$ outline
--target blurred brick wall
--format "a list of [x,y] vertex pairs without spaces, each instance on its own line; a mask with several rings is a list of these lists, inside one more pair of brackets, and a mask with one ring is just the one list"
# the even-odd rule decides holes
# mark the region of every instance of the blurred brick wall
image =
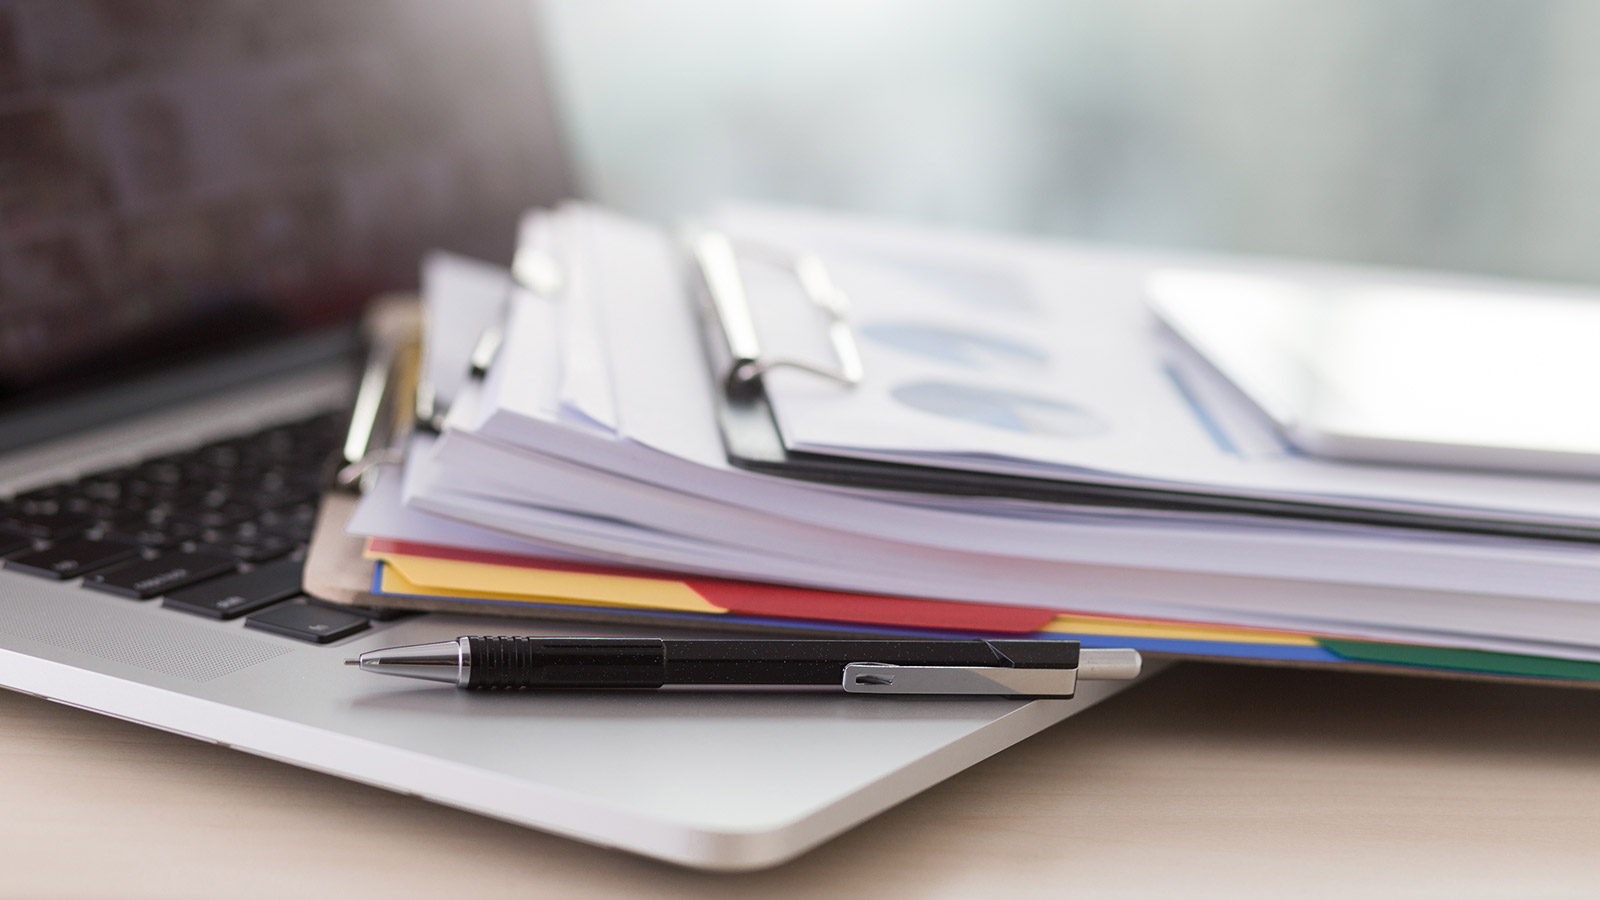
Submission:
[[335,317],[373,289],[413,283],[418,253],[434,244],[495,257],[508,251],[516,214],[529,205],[550,200],[552,161],[538,134],[535,49],[526,4],[516,0],[0,0],[0,384],[47,376],[53,368],[137,334],[151,324],[248,297],[266,297],[300,323]]

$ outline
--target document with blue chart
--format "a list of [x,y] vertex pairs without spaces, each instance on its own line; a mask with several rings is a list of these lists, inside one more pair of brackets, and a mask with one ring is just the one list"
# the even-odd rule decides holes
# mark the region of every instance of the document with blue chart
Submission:
[[[859,483],[1154,508],[1274,516],[1470,533],[1600,541],[1600,484],[1596,480],[1331,461],[1299,454],[1215,374],[1183,352],[1149,309],[1149,280],[1176,265],[1223,267],[1309,281],[1360,276],[1358,269],[1232,259],[1222,260],[963,236],[753,208],[725,210],[716,223],[743,242],[803,249],[819,258],[846,297],[863,364],[860,383],[847,386],[796,368],[775,368],[763,374],[764,396],[784,452],[776,458],[747,460],[750,466]],[[747,263],[740,265],[764,353],[826,364],[830,351],[814,304],[808,304],[794,278],[776,267]]]

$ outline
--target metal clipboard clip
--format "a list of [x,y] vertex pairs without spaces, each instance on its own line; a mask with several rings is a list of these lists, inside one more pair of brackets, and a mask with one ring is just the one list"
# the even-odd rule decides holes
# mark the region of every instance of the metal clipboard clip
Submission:
[[[564,267],[549,248],[522,242],[516,250],[508,273],[509,277],[499,316],[482,331],[473,345],[467,360],[467,378],[482,381],[496,360],[504,342],[511,300],[519,289],[548,299],[561,293],[567,281]],[[419,373],[416,389],[416,428],[435,434],[443,433],[448,406],[440,397],[434,385],[423,373]],[[421,340],[426,341],[428,336],[424,334]]]
[[[735,242],[719,230],[691,230],[687,236],[690,252],[700,272],[708,314],[718,324],[728,357],[718,374],[729,398],[745,397],[760,388],[762,374],[777,368],[794,368],[852,387],[860,384],[864,376],[861,356],[849,319],[850,306],[847,296],[833,281],[824,264],[814,255],[794,252],[766,244]],[[809,301],[828,315],[828,337],[838,366],[831,368],[803,359],[763,355],[740,268],[743,261],[764,263],[792,274]]]
[[337,470],[333,477],[333,486],[359,493],[369,486],[379,467],[402,462],[404,443],[416,419],[415,391],[420,365],[421,316],[415,297],[398,294],[377,298],[363,320],[363,330],[368,350]]

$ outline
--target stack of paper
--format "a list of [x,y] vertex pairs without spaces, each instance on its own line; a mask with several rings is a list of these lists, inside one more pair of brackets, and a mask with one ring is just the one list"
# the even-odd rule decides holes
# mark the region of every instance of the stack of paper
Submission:
[[[1500,669],[1586,678],[1549,660],[1600,661],[1600,486],[1588,480],[1332,463],[1295,454],[1215,375],[1185,356],[1155,324],[1144,291],[1152,272],[1175,265],[1243,265],[958,236],[775,210],[729,209],[708,223],[739,244],[818,259],[845,296],[864,377],[849,386],[798,368],[771,368],[761,378],[783,449],[793,458],[920,468],[916,491],[845,478],[819,482],[736,465],[725,442],[724,371],[716,368],[690,258],[679,235],[587,206],[529,216],[515,277],[485,265],[439,255],[425,267],[425,382],[440,432],[413,437],[403,470],[384,473],[350,524],[381,563],[374,593],[589,607],[751,624],[847,622],[865,628],[1105,635],[1186,652],[1285,659],[1400,657],[1421,647],[1523,654],[1549,663],[1500,663]],[[739,268],[763,354],[825,368],[835,363],[829,321],[786,267],[754,259]],[[1080,503],[985,487],[988,477],[1086,487]],[[499,343],[481,378],[466,376],[486,332]],[[1431,665],[1493,669],[1481,656],[1472,664],[1432,657]],[[1319,277],[1319,270],[1277,266],[1278,276]]]

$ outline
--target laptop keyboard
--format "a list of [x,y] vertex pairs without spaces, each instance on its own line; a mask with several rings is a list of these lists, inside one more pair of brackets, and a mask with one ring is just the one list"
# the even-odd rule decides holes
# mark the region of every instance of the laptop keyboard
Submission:
[[317,513],[322,468],[341,439],[341,419],[330,412],[264,430],[31,490],[0,502],[0,554],[7,569],[53,580],[82,579],[82,587],[140,601],[162,598],[164,608],[224,621],[246,616],[246,626],[314,643],[328,643],[367,629],[371,618],[359,609],[323,607],[301,594],[301,566]]

